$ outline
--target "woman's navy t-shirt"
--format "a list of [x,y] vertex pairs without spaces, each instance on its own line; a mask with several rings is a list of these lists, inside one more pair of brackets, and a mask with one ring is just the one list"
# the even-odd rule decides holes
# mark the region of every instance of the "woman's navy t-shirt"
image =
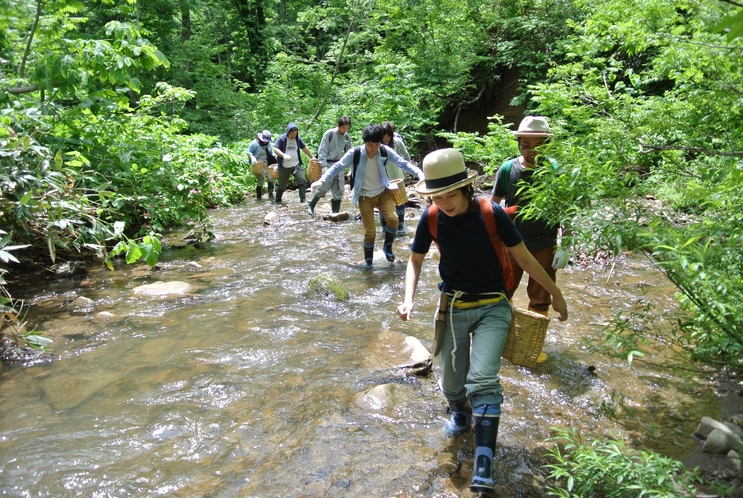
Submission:
[[[479,294],[506,291],[500,264],[492,244],[476,198],[475,203],[478,207],[477,212],[469,212],[453,217],[448,216],[439,209],[437,232],[440,254],[439,273],[443,281],[443,292],[463,291],[469,294]],[[492,203],[497,231],[506,247],[516,246],[523,240],[512,221],[499,205]],[[433,240],[428,227],[428,208],[421,216],[411,248],[414,253],[427,254]],[[466,295],[461,300],[468,300]]]

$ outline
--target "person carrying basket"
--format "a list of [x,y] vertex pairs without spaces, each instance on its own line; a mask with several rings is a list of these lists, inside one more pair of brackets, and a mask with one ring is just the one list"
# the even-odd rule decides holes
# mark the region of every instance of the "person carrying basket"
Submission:
[[314,156],[299,135],[297,126],[294,122],[290,122],[287,126],[286,132],[278,137],[275,142],[275,148],[284,155],[278,159],[279,185],[276,194],[275,204],[281,204],[282,198],[290,177],[293,173],[297,186],[299,195],[300,203],[304,203],[306,196],[306,179],[302,160],[299,151],[303,151],[312,161]]
[[[434,353],[438,358],[441,374],[439,383],[452,415],[443,429],[449,437],[461,435],[470,429],[474,417],[475,452],[470,490],[479,493],[492,493],[495,488],[492,470],[504,391],[499,376],[502,354],[512,320],[512,309],[506,294],[508,277],[511,272],[506,252],[551,294],[553,307],[560,315],[560,320],[568,319],[568,308],[560,290],[526,248],[522,238],[507,213],[489,199],[475,199],[472,183],[477,173],[467,170],[461,153],[454,149],[441,149],[428,154],[423,161],[424,180],[417,183],[416,191],[423,196],[431,196],[433,203],[422,214],[416,230],[406,271],[404,301],[395,310],[403,321],[409,320],[413,310],[413,300],[425,256],[432,242],[436,242],[440,252],[439,273],[442,281],[439,285],[442,294],[437,317],[443,317],[435,335]],[[492,240],[486,224],[485,216],[493,217],[497,235]],[[435,240],[429,218],[435,216]]]
[[[277,162],[276,153],[271,143],[272,133],[268,130],[262,130],[251,143],[248,149],[248,152],[252,166],[252,171],[257,180],[256,193],[256,198],[261,200],[263,190],[264,178],[268,184],[269,199],[273,201],[274,193],[274,177],[270,174],[270,170]],[[277,151],[281,157],[285,157],[282,151]]]
[[[329,129],[324,133],[319,146],[317,155],[323,174],[344,156],[352,146],[350,135],[348,134],[351,124],[350,118],[346,116],[342,116],[337,121],[337,127]],[[314,195],[308,206],[308,211],[311,215],[318,201],[330,190],[332,194],[331,209],[333,213],[339,213],[344,191],[344,177],[341,173],[327,183]]]

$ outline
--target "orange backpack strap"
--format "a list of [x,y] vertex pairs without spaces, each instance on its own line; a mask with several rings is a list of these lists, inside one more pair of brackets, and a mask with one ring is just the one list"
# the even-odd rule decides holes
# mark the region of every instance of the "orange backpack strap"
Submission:
[[429,232],[434,242],[439,250],[440,250],[437,237],[437,233],[438,215],[439,211],[437,206],[435,204],[431,204],[428,209],[428,213],[427,217]]
[[513,270],[504,245],[497,231],[492,204],[490,199],[486,197],[478,197],[481,212],[492,244],[499,261],[502,271],[503,278],[507,288],[512,290],[514,281]]
[[[504,245],[497,232],[493,209],[490,199],[485,197],[478,197],[480,208],[489,236],[502,270],[503,279],[507,289],[512,289],[514,281],[513,270]],[[430,234],[438,249],[440,247],[437,238],[438,208],[434,203],[428,209],[427,221]],[[506,211],[512,218],[515,214],[516,210],[514,205],[512,212]]]

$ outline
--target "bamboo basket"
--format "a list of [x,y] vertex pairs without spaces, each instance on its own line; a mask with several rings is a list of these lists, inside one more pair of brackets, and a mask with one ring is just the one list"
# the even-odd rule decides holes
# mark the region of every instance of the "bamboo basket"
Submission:
[[310,181],[313,182],[317,181],[321,177],[322,169],[320,163],[316,158],[312,158],[309,163],[307,171],[307,175]]
[[530,368],[534,368],[537,364],[537,359],[542,350],[549,322],[549,318],[537,313],[513,307],[513,318],[502,356],[514,364]]
[[[404,179],[396,179],[389,182],[391,187],[389,190],[395,204],[396,205],[403,205],[407,203],[408,199],[406,189],[404,183]],[[396,188],[392,187],[396,185]]]
[[270,172],[270,176],[274,179],[276,179],[279,177],[278,164],[274,164],[269,167]]
[[251,167],[252,173],[255,175],[262,175],[265,164],[263,161],[258,161],[254,163],[253,163]]

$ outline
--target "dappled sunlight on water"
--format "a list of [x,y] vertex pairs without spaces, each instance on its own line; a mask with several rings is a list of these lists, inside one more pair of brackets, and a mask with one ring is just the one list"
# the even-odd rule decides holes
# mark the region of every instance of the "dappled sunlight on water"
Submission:
[[[457,455],[466,437],[447,440],[441,432],[446,406],[437,386],[438,371],[425,378],[406,377],[389,358],[389,342],[393,336],[412,335],[430,348],[438,278],[435,259],[424,262],[413,321],[403,324],[393,312],[402,297],[409,238],[396,243],[397,262],[391,265],[376,253],[374,270],[362,269],[361,222],[333,223],[310,219],[290,191],[282,208],[250,200],[246,205],[213,213],[217,240],[203,249],[183,248],[166,252],[157,268],[119,266],[115,272],[94,268],[84,287],[80,281],[62,281],[28,291],[40,330],[55,341],[53,359],[28,368],[4,365],[0,379],[0,450],[4,464],[0,473],[0,488],[9,495],[104,496],[467,496],[473,449],[470,442],[458,471]],[[575,427],[587,434],[611,435],[621,427],[599,414],[599,406],[620,392],[636,417],[623,420],[635,435],[654,423],[666,437],[642,443],[671,454],[681,451],[674,441],[693,446],[689,436],[700,416],[692,390],[698,379],[636,361],[635,367],[587,351],[581,340],[644,295],[663,314],[674,314],[673,287],[642,258],[623,257],[612,268],[599,265],[568,269],[557,276],[572,310],[569,322],[552,322],[545,347],[549,360],[533,370],[504,363],[501,375],[506,391],[495,475],[502,496],[542,496],[545,473],[540,451],[553,426]],[[151,300],[131,295],[133,287],[157,281],[188,281],[194,288],[190,295],[169,300]],[[337,278],[351,294],[345,303],[307,290],[310,279],[327,272]],[[372,409],[357,402],[364,392],[379,384],[392,384],[395,404]],[[72,302],[81,295],[93,300],[92,309],[77,310]],[[280,214],[273,226],[263,226],[264,216],[272,210]],[[652,361],[659,364],[670,361],[668,353],[658,350]],[[521,288],[515,302],[525,308],[525,293]],[[406,228],[412,236],[415,222],[409,221]]]

